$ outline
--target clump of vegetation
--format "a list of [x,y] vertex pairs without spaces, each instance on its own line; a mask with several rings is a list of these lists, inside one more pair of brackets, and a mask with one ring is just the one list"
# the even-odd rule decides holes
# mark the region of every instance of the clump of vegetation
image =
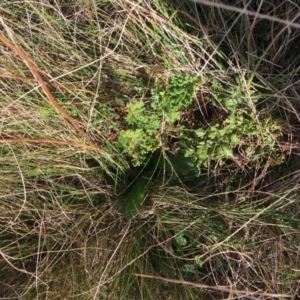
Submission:
[[17,2],[8,0],[1,3],[0,66],[1,121],[0,130],[0,298],[7,299],[232,299],[294,299],[300,294],[299,279],[300,206],[299,201],[299,142],[300,118],[298,73],[300,60],[296,2],[265,1],[258,7],[251,2],[251,13],[244,9],[244,2],[221,1],[205,5],[173,0],[129,1],[114,0]]
[[152,97],[149,103],[145,104],[143,100],[131,102],[127,105],[127,114],[126,118],[129,128],[120,132],[119,141],[120,147],[132,156],[132,161],[135,166],[139,166],[143,164],[149,156],[149,154],[153,153],[160,148],[164,147],[167,139],[175,130],[175,122],[180,121],[180,112],[188,107],[193,102],[193,95],[197,84],[202,83],[202,79],[198,77],[194,77],[185,75],[178,75],[171,78],[166,89],[158,82],[152,90]]
[[211,92],[213,97],[212,104],[214,108],[219,108],[221,112],[217,120],[213,120],[209,126],[203,130],[202,128],[194,130],[192,136],[185,135],[185,128],[181,128],[180,133],[181,137],[187,141],[186,157],[191,157],[199,168],[202,166],[209,167],[212,161],[216,161],[220,164],[227,159],[241,158],[248,162],[253,162],[266,159],[274,159],[278,163],[283,162],[281,153],[276,146],[276,142],[280,134],[280,126],[272,117],[257,113],[256,105],[259,100],[259,95],[250,90],[243,89],[242,82],[238,82],[232,87],[226,87],[219,82],[213,80]]
[[210,102],[213,108],[220,113],[205,127],[188,128],[184,125],[178,126],[181,118],[181,112],[193,104],[195,88],[203,84],[203,80],[193,76],[175,76],[170,79],[167,88],[163,91],[162,85],[157,85],[161,90],[153,89],[150,104],[140,100],[127,104],[127,112],[126,121],[129,128],[120,132],[119,139],[119,144],[122,149],[131,156],[134,167],[142,165],[152,153],[159,149],[166,149],[168,140],[172,138],[177,140],[180,145],[185,148],[185,156],[190,157],[198,168],[204,167],[208,168],[213,160],[221,163],[227,159],[235,158],[234,150],[239,146],[241,156],[248,161],[255,161],[265,159],[273,159],[273,164],[283,162],[283,157],[275,144],[280,134],[280,125],[269,116],[257,114],[256,106],[259,99],[259,95],[243,86],[241,80],[226,88],[221,82],[213,79],[210,92],[211,96]]

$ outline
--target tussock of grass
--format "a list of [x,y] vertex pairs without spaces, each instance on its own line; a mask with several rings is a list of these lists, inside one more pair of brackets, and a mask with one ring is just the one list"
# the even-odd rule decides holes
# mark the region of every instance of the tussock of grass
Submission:
[[[300,239],[299,182],[299,74],[298,27],[289,26],[289,22],[297,23],[298,8],[296,1],[262,1],[259,16],[239,12],[244,6],[244,1],[224,1],[232,10],[216,4],[204,5],[179,1],[89,1],[2,1],[0,22],[1,34],[31,59],[58,105],[68,113],[83,132],[78,131],[67,118],[51,105],[39,82],[21,57],[4,43],[0,43],[0,111],[0,299],[295,299],[299,293],[299,245]],[[165,159],[164,167],[155,167],[145,191],[145,198],[138,214],[128,221],[122,216],[122,209],[126,198],[142,171],[132,167],[131,157],[118,144],[119,131],[128,129],[126,105],[138,100],[150,104],[155,90],[156,95],[168,88],[169,79],[178,74],[203,77],[204,83],[196,89],[192,105],[181,111],[181,118],[173,128],[161,130],[162,149],[158,151]],[[241,97],[244,106],[237,108],[254,116],[249,131],[256,127],[256,135],[244,134],[229,158],[211,159],[209,164],[191,172],[189,177],[168,158],[167,153],[177,151],[180,125],[186,126],[186,139],[190,138],[195,130],[209,130],[217,123],[223,124],[230,112],[224,101]]]

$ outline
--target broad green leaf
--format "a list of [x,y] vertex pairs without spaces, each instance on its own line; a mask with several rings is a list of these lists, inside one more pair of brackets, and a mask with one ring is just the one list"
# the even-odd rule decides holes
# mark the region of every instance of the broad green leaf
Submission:
[[142,176],[144,172],[143,172],[139,178],[138,178],[134,184],[132,189],[126,198],[123,209],[123,214],[126,219],[128,219],[132,217],[136,214],[137,214],[139,210],[144,199],[145,195],[147,191],[147,185],[149,181],[150,180]]

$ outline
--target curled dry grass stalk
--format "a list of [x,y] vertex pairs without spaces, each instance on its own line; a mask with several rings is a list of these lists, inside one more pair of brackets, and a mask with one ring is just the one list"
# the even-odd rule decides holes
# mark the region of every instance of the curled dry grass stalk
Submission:
[[[193,3],[186,4],[168,1],[59,1],[4,1],[0,6],[1,13],[0,24],[1,29],[0,86],[1,100],[0,155],[0,297],[4,299],[260,299],[295,299],[299,293],[299,160],[298,155],[299,129],[298,82],[299,70],[297,6],[293,1],[282,3],[261,1],[259,14],[244,11],[242,1],[234,6],[197,1],[206,5],[195,8]],[[128,184],[124,175],[130,168],[130,161],[117,146],[118,132],[125,127],[125,104],[138,98],[148,102],[156,77],[164,84],[174,73],[179,72],[204,76],[206,84],[195,96],[195,107],[184,113],[191,119],[196,106],[200,113],[197,118],[207,123],[221,119],[225,110],[208,107],[214,92],[211,86],[212,77],[230,87],[235,85],[237,76],[245,91],[254,90],[260,99],[255,106],[249,93],[247,99],[255,115],[269,115],[281,123],[282,135],[274,137],[276,146],[284,159],[276,166],[265,152],[252,164],[242,154],[222,165],[215,164],[192,182],[183,182],[171,174],[162,173],[153,177],[142,211],[130,221],[124,220],[121,213],[125,195],[121,193]],[[252,139],[256,149],[260,149],[259,139]]]

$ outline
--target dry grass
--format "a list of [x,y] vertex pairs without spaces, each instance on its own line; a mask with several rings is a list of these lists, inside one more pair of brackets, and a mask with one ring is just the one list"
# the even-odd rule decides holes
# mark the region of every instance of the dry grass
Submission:
[[[0,299],[294,299],[300,294],[299,241],[299,103],[298,4],[295,0],[283,3],[262,1],[260,14],[245,12],[241,1],[233,8],[214,2],[200,8],[174,1],[69,1],[2,1],[0,23],[0,96]],[[202,118],[211,99],[211,82],[214,77],[231,88],[239,77],[244,86],[260,95],[260,101],[253,111],[258,115],[270,116],[281,124],[282,132],[276,139],[276,148],[285,161],[276,166],[267,156],[251,164],[241,157],[222,166],[214,164],[196,180],[183,186],[176,178],[163,174],[154,178],[141,213],[130,221],[123,219],[121,211],[125,196],[122,192],[128,187],[127,174],[131,170],[130,162],[117,146],[118,132],[125,127],[125,107],[128,102],[141,98],[148,102],[156,78],[165,83],[174,72],[205,76],[206,84],[195,97],[195,107],[202,109]]]

